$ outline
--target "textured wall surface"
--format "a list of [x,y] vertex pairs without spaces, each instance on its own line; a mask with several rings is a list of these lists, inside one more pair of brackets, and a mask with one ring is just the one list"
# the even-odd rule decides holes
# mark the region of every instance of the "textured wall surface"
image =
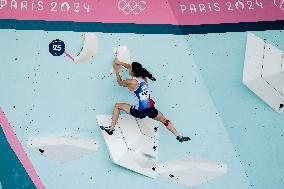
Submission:
[[[273,110],[245,86],[242,83],[243,68],[246,40],[246,33],[228,33],[224,34],[190,35],[186,37],[191,47],[191,52],[194,56],[195,61],[205,82],[209,92],[219,112],[225,127],[235,148],[237,155],[249,178],[252,186],[257,189],[274,188],[283,188],[284,184],[283,180],[284,176],[284,154],[282,150],[284,143],[284,114],[280,115]],[[256,35],[267,41],[279,49],[284,50],[284,31],[276,31],[252,32]]]
[[[173,137],[161,124],[159,148],[159,161],[164,161],[184,158],[190,156],[201,157],[222,162],[228,165],[228,173],[224,176],[196,188],[199,189],[225,188],[236,189],[257,188],[261,189],[272,188],[283,188],[283,152],[281,148],[283,144],[283,129],[284,121],[283,116],[274,112],[246,88],[242,84],[242,72],[246,37],[246,33],[234,33],[199,35],[192,35],[188,36],[97,33],[99,40],[99,52],[95,58],[90,64],[76,65],[65,56],[55,57],[48,53],[48,44],[53,40],[59,38],[65,42],[67,52],[75,56],[80,51],[83,41],[83,33],[68,32],[0,30],[0,59],[0,84],[1,88],[0,99],[0,104],[33,164],[44,185],[48,189],[68,187],[70,189],[85,188],[134,188],[170,188],[186,188],[161,177],[153,180],[117,166],[110,161],[108,153],[95,118],[95,114],[111,114],[115,102],[133,102],[131,94],[124,88],[118,87],[114,77],[109,75],[112,64],[113,54],[113,49],[119,45],[127,45],[134,60],[141,62],[157,78],[157,82],[150,82],[157,108],[169,118],[180,132],[191,137],[193,141],[183,144],[178,143]],[[98,139],[101,145],[99,152],[64,164],[59,164],[29,151],[26,147],[27,139],[32,136],[62,133]],[[283,47],[284,36],[280,31],[256,33]]]

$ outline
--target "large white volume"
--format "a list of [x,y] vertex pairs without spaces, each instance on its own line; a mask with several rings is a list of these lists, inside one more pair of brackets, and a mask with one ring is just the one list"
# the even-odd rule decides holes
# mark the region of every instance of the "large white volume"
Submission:
[[188,158],[190,159],[183,160],[179,160],[162,163],[158,165],[158,173],[161,175],[166,177],[171,180],[189,187],[194,187],[207,182],[215,178],[219,177],[223,175],[227,172],[227,165],[207,160],[195,158]]
[[282,113],[284,108],[284,57],[282,51],[263,40],[259,38],[252,33],[248,32],[247,39],[245,59],[244,65],[243,78],[243,83],[258,96],[272,108],[279,113]]
[[50,159],[56,161],[60,163],[63,163],[67,161],[73,160],[92,153],[97,151],[99,147],[99,145],[97,141],[92,139],[86,139],[78,138],[70,136],[40,136],[36,137],[30,137],[28,140],[27,147],[34,151],[35,152],[45,156]]
[[121,46],[117,47],[114,51],[116,57],[119,61],[130,64],[131,63],[130,54],[128,49],[127,46]]
[[[113,135],[108,135],[105,131],[101,130],[109,152],[112,161],[117,164],[124,167],[149,177],[155,178],[157,174],[156,171],[156,167],[158,152],[158,138],[159,132],[158,128],[159,124],[157,121],[147,118],[141,119],[136,119],[129,115],[123,114],[125,115],[121,115],[115,128]],[[98,115],[96,116],[99,126],[109,127],[111,123],[111,115]]]
[[98,50],[98,39],[95,33],[85,33],[85,37],[84,44],[81,51],[74,59],[75,63],[87,63],[91,62],[91,61],[95,56]]

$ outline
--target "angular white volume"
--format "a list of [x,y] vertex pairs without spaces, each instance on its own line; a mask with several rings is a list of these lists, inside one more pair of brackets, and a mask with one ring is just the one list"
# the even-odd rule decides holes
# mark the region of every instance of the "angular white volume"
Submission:
[[258,96],[264,101],[272,108],[279,113],[282,113],[284,108],[284,59],[283,52],[265,41],[259,38],[248,31],[245,59],[243,75],[243,83]]
[[60,163],[64,163],[64,162],[79,158],[97,151],[99,147],[99,145],[97,141],[92,139],[86,139],[78,138],[70,136],[40,136],[36,137],[30,137],[28,140],[27,147],[39,154],[43,155],[52,160],[56,161]]
[[[157,174],[156,171],[156,166],[158,151],[158,138],[159,132],[158,128],[159,124],[158,122],[148,118],[144,118],[143,120],[137,119],[129,115],[123,114],[125,115],[121,115],[115,128],[113,135],[109,135],[103,130],[101,130],[109,152],[113,162],[119,165],[134,171],[152,178],[155,178]],[[99,126],[109,127],[111,122],[111,115],[98,115],[96,116]]]
[[91,61],[95,56],[98,50],[98,39],[96,35],[97,34],[91,33],[85,33],[85,37],[84,44],[81,51],[74,59],[75,63],[87,63],[91,62]]
[[158,173],[161,175],[166,177],[171,180],[184,185],[188,187],[194,187],[207,182],[215,178],[219,177],[223,175],[227,172],[227,165],[207,160],[195,158],[188,158],[190,159],[182,160],[172,161],[159,164],[158,167]]
[[117,47],[114,51],[114,53],[117,59],[122,62],[130,64],[131,63],[130,54],[128,49],[127,46],[121,46]]

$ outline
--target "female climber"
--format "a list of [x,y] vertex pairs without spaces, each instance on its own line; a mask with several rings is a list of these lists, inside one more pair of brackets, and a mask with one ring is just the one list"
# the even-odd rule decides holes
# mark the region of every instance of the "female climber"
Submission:
[[[167,129],[173,133],[178,141],[181,142],[192,140],[188,137],[185,137],[180,135],[169,120],[164,117],[162,113],[155,108],[155,103],[150,97],[148,85],[147,78],[153,81],[157,81],[150,72],[143,68],[141,64],[137,62],[133,62],[130,64],[124,63],[115,59],[114,62],[114,68],[116,75],[118,84],[121,86],[126,87],[136,96],[138,102],[136,106],[131,106],[125,103],[116,103],[113,111],[112,120],[110,128],[100,127],[104,130],[110,135],[112,135],[120,113],[120,110],[123,110],[136,118],[144,119],[147,115],[148,117],[161,122],[165,125]],[[132,79],[122,80],[119,71],[120,66],[122,66],[129,70],[129,75],[132,76]]]

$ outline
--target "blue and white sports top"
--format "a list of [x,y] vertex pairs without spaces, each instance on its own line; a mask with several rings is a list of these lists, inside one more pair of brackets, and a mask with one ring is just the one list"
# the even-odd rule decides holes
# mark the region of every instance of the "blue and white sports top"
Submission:
[[132,78],[135,79],[137,81],[139,86],[138,87],[133,93],[137,99],[137,102],[136,109],[141,110],[146,109],[150,107],[151,107],[151,103],[150,94],[148,87],[148,84],[140,77],[138,78]]

